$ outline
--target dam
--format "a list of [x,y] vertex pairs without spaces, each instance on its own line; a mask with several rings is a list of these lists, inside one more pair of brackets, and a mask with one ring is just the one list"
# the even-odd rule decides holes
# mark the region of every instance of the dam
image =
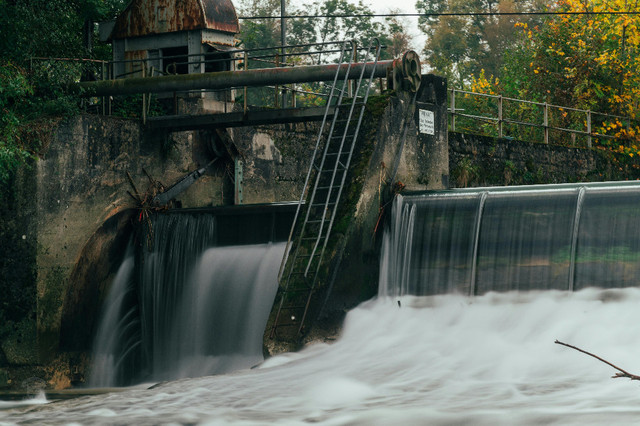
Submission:
[[[640,191],[636,182],[619,182],[638,177],[639,163],[616,152],[450,133],[461,105],[448,107],[447,79],[423,74],[416,52],[382,60],[382,43],[339,42],[329,64],[286,64],[276,52],[273,67],[264,69],[264,53],[232,48],[234,28],[213,32],[201,2],[187,2],[201,12],[197,22],[148,23],[144,35],[124,21],[149,17],[130,7],[112,32],[114,59],[98,81],[74,81],[69,90],[82,99],[87,111],[54,124],[31,168],[17,170],[2,191],[1,222],[0,388],[0,423],[159,424],[329,424],[448,423],[509,424],[631,422],[637,415],[637,400],[628,382],[609,380],[610,368],[552,343],[557,339],[574,343],[632,370],[637,347],[632,338],[637,317],[638,230],[634,220]],[[274,105],[250,105],[249,100],[270,97]],[[612,182],[547,185],[591,180]],[[309,82],[315,91],[300,91]],[[125,110],[128,119],[112,116]]]
[[[623,219],[640,199],[636,183],[607,183],[591,185],[568,185],[464,191],[439,191],[399,196],[385,230],[378,296],[348,312],[341,335],[335,342],[310,344],[300,352],[280,354],[252,367],[210,376],[136,386],[50,404],[43,396],[26,402],[2,402],[0,416],[5,421],[105,423],[210,422],[230,424],[285,424],[313,422],[323,424],[387,424],[393,422],[495,424],[600,424],[604,422],[629,423],[638,416],[638,396],[632,381],[611,380],[612,368],[587,357],[554,344],[555,339],[572,341],[632,370],[640,346],[632,336],[638,316],[640,290],[635,282],[624,280],[625,271],[638,266],[635,225]],[[495,288],[477,286],[477,291],[470,291],[470,279],[475,276],[477,284],[485,264],[493,264]],[[502,215],[503,231],[482,242],[483,228],[493,230],[495,217]],[[435,245],[440,248],[438,257],[419,250]],[[572,226],[558,226],[550,233],[546,225],[555,221]],[[509,241],[514,249],[490,249]],[[543,268],[539,275],[530,273],[531,264]],[[491,203],[512,206],[502,212]],[[233,247],[222,250],[229,254],[235,251]],[[592,280],[602,277],[600,287]],[[452,210],[451,203],[464,205]],[[23,405],[40,407],[24,410]]]

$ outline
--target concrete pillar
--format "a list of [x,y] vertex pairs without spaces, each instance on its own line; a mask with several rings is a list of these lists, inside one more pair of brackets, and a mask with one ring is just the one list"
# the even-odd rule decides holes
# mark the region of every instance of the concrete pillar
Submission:
[[189,74],[196,74],[205,72],[205,68],[203,62],[204,58],[203,55],[202,36],[200,31],[188,31],[188,41],[189,69]]
[[417,130],[417,151],[415,168],[419,170],[418,183],[424,185],[424,189],[446,189],[449,185],[448,130],[447,109],[447,83],[446,78],[430,74],[422,76],[421,84],[416,99],[416,107],[414,117]]

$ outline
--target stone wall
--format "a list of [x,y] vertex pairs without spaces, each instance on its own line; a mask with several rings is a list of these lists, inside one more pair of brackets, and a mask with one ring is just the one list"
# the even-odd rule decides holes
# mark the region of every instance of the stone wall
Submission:
[[[168,186],[216,157],[220,157],[197,182],[177,198],[182,207],[206,207],[233,202],[233,155],[243,160],[244,204],[299,200],[307,172],[308,163],[316,141],[319,123],[307,123],[238,128],[217,132],[183,132],[166,135],[148,135],[137,121],[81,114],[58,125],[45,152],[31,167],[20,170],[0,193],[0,290],[4,293],[0,306],[0,387],[16,384],[20,380],[35,374],[48,380],[50,386],[64,387],[81,378],[73,377],[71,366],[81,365],[97,324],[98,310],[124,253],[132,221],[138,220],[140,211],[127,191],[134,192],[126,177],[128,171],[139,192],[144,193],[150,183],[146,174]],[[373,234],[379,227],[381,207],[389,200],[396,182],[400,181],[410,190],[455,187],[633,179],[640,177],[640,162],[604,151],[576,149],[454,133],[446,133],[446,81],[435,76],[425,76],[418,97],[406,93],[373,101],[362,130],[363,139],[347,185],[342,219],[338,218],[330,252],[333,259],[326,271],[340,271],[328,275],[324,291],[317,294],[313,316],[322,319],[308,338],[332,335],[347,310],[376,292],[377,284],[378,241]],[[434,129],[420,127],[421,109],[434,113]]]
[[591,182],[636,179],[640,178],[640,160],[601,149],[574,148],[468,134],[458,133],[449,133],[449,164],[451,175],[451,187],[470,187],[541,184],[572,182]]
[[168,187],[190,172],[206,165],[212,158],[221,155],[200,179],[176,198],[182,207],[205,207],[233,203],[233,162],[221,139],[230,138],[244,165],[244,203],[259,203],[298,200],[319,126],[314,123],[231,129],[227,132],[181,132],[168,135],[149,135],[137,121],[81,114],[59,124],[53,133],[47,148],[31,168],[18,171],[10,185],[2,188],[0,243],[2,249],[0,290],[6,290],[0,309],[0,386],[14,386],[30,375],[44,377],[52,387],[64,387],[74,381],[70,367],[81,365],[90,346],[102,302],[123,255],[130,233],[131,223],[139,218],[139,207],[127,192],[135,193],[127,178],[127,171],[139,193],[143,195],[149,186],[149,176]]

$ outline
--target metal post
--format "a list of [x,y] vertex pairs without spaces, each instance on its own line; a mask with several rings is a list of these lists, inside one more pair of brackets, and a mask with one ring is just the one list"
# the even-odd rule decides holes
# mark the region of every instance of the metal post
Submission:
[[[281,51],[282,59],[283,63],[286,62],[285,50],[286,40],[286,21],[285,17],[286,15],[285,0],[281,0]],[[282,93],[282,107],[285,108],[287,103],[286,102],[287,95],[286,94],[286,86],[283,86]]]
[[[103,95],[102,100],[102,114],[103,116],[106,115],[106,101],[107,97]],[[101,63],[101,80],[105,80],[105,64],[103,60]]]
[[591,126],[592,128],[592,123],[591,110],[587,110],[587,134],[588,132],[587,139],[587,145],[590,149],[592,146],[592,137],[591,135],[592,131]]
[[454,132],[456,131],[455,121],[456,121],[455,99],[455,90],[453,87],[452,91],[451,104],[451,118],[452,116],[451,123],[451,131]]
[[[279,87],[276,83],[275,88],[275,108],[278,108],[279,106]],[[276,53],[275,62],[276,60],[276,67],[279,68],[280,66],[280,59],[279,54]]]
[[547,144],[549,143],[549,137],[548,116],[548,104],[546,101],[544,104],[544,120],[543,124],[544,128],[544,143]]
[[[113,79],[114,77],[114,66],[112,62],[108,62],[109,66],[108,65],[107,71],[108,75],[107,76],[109,80]],[[107,103],[107,110],[109,117],[111,114],[111,97],[110,95],[106,95]]]
[[177,93],[175,90],[173,93],[173,105],[174,115],[178,115],[179,110],[178,105],[178,100]]
[[[147,97],[146,93],[142,93],[142,120],[143,124],[146,124],[146,103]],[[142,78],[146,77],[146,67],[143,61],[142,63]]]
[[[355,40],[352,44],[352,55],[353,63],[357,63],[357,43]],[[353,91],[355,82],[352,80],[348,82],[348,95],[349,97],[353,97],[354,95]]]
[[498,128],[499,138],[503,138],[503,100],[502,95],[498,95]]
[[[244,93],[243,110],[245,114],[247,113],[247,109],[248,101],[247,96],[248,98],[248,90],[247,86],[244,86]],[[248,68],[248,54],[246,50],[244,52],[244,70],[245,72]]]
[[239,156],[234,159],[235,166],[234,169],[234,204],[238,205],[243,203],[243,165],[242,161]]

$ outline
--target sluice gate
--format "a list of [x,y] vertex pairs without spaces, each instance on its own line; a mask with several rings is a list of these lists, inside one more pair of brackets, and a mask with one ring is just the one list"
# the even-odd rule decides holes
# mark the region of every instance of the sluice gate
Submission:
[[494,187],[409,194],[399,197],[395,202],[393,216],[385,243],[384,256],[385,269],[380,290],[381,294],[398,295],[407,294],[424,295],[450,293],[478,295],[493,291],[565,290],[575,291],[589,287],[614,288],[638,286],[640,273],[640,227],[635,214],[640,208],[640,185],[636,182],[614,182],[510,187]]

